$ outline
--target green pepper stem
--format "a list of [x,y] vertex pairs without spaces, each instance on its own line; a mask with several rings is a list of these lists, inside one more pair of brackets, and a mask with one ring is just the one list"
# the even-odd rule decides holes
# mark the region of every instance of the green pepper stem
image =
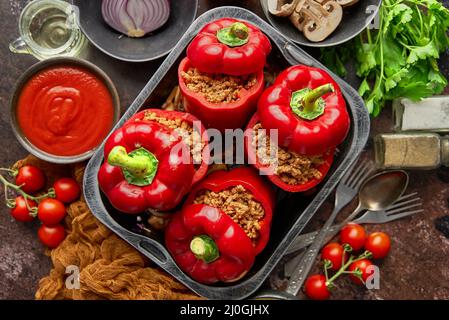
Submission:
[[108,156],[108,163],[114,166],[118,166],[126,170],[136,177],[144,177],[155,170],[152,162],[148,157],[144,156],[138,156],[138,155],[131,157],[123,146],[115,146],[111,151]]
[[313,112],[317,107],[317,101],[324,95],[328,93],[334,92],[334,87],[333,85],[329,83],[316,88],[309,92],[304,95],[302,103],[305,110],[305,111],[309,112]]
[[241,46],[247,43],[249,39],[249,30],[248,26],[241,22],[235,22],[229,27],[224,28],[218,31],[216,36],[219,41],[220,42],[230,47],[234,47]]
[[193,238],[190,243],[190,249],[196,258],[200,259],[207,263],[210,263],[214,261],[219,257],[219,253],[218,248],[216,244],[212,238],[206,235],[200,235]]
[[230,30],[231,34],[238,38],[242,40],[246,40],[248,38],[249,34],[249,28],[244,24],[240,22],[236,22],[231,25],[231,29]]

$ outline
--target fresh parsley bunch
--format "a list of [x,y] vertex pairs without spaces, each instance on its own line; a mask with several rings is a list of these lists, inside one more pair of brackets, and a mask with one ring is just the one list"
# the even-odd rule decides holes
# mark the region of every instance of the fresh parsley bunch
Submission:
[[437,61],[441,53],[449,47],[448,29],[449,25],[449,10],[440,2],[436,0],[383,0],[379,14],[379,29],[367,30],[354,40],[342,46],[331,49],[323,49],[322,54],[323,62],[343,77],[346,73],[345,64],[350,58],[355,48],[356,71],[358,76],[363,79],[358,92],[364,99],[370,113],[375,116],[379,114],[386,101],[401,97],[406,97],[413,100],[418,100],[432,95],[441,93],[447,85],[447,80],[440,72]]

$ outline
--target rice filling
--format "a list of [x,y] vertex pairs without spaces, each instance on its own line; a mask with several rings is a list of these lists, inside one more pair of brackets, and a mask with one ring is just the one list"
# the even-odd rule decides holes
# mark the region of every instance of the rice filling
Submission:
[[203,204],[220,209],[233,219],[233,221],[240,225],[251,240],[255,241],[259,236],[259,231],[261,228],[260,222],[263,218],[265,214],[263,207],[256,199],[255,201],[253,194],[248,191],[241,185],[236,186],[219,192],[215,192],[208,190],[201,191],[197,196],[194,201],[195,204]]
[[156,113],[150,111],[146,111],[144,115],[143,120],[148,121],[154,121],[160,124],[169,129],[173,130],[181,137],[184,142],[189,148],[191,154],[195,164],[200,164],[202,159],[202,151],[205,146],[204,141],[202,141],[200,132],[197,130],[193,130],[193,127],[187,122],[179,118],[174,119],[170,119],[163,117],[158,116]]
[[[322,155],[318,156],[306,156],[290,151],[278,146],[277,149],[277,156],[278,162],[275,174],[285,183],[292,185],[304,184],[315,178],[320,179],[322,178],[322,174],[318,169],[324,162]],[[253,133],[252,146],[255,148],[258,159],[262,164],[268,166],[274,164],[276,160],[270,157],[270,140],[266,135],[266,130],[259,130],[263,129],[260,123],[257,123],[253,128]]]
[[195,68],[189,68],[186,72],[182,71],[181,75],[185,82],[188,89],[196,93],[202,94],[207,101],[213,103],[228,103],[237,101],[240,97],[242,88],[247,90],[255,85],[257,80],[255,74],[240,76],[233,76],[221,74],[207,74],[201,72]]

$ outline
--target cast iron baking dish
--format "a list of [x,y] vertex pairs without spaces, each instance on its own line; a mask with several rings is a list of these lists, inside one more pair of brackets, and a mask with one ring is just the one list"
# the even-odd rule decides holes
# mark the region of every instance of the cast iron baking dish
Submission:
[[[357,158],[368,139],[370,122],[368,113],[363,101],[354,89],[341,79],[332,74],[341,87],[348,106],[351,122],[351,130],[346,140],[339,148],[339,152],[326,179],[321,184],[313,195],[278,193],[278,200],[273,222],[269,244],[258,257],[250,272],[238,282],[227,284],[205,285],[195,281],[180,270],[164,246],[162,239],[156,237],[152,238],[132,231],[132,227],[135,222],[135,216],[121,214],[112,207],[100,191],[97,179],[97,173],[103,161],[103,145],[98,149],[88,164],[84,179],[84,194],[88,205],[92,212],[100,221],[167,272],[201,296],[212,299],[242,299],[249,296],[258,289],[284,254],[291,243],[303,229],[335,187],[345,172]],[[177,68],[180,61],[185,55],[185,49],[193,38],[204,25],[211,21],[226,17],[230,17],[247,21],[259,27],[271,40],[273,47],[268,63],[282,67],[297,64],[303,64],[320,68],[330,71],[283,36],[268,24],[251,12],[237,7],[219,7],[203,14],[194,22],[137,97],[117,124],[114,130],[120,127],[135,113],[146,108],[160,106],[177,82]]]

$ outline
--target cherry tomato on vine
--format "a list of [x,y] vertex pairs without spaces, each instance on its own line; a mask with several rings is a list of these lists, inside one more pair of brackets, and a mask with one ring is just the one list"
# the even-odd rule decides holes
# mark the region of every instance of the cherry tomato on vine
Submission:
[[57,224],[64,218],[66,214],[66,210],[64,205],[60,200],[50,198],[46,198],[39,203],[38,210],[38,217],[41,222],[47,226],[52,226]]
[[[23,196],[17,196],[15,200],[15,207],[11,210],[11,214],[14,219],[21,222],[29,222],[33,221],[35,217],[31,214],[26,204],[26,202]],[[30,208],[34,208],[38,206],[36,202],[32,200],[28,200],[28,204]]]
[[41,226],[38,231],[38,236],[40,240],[43,244],[49,248],[55,248],[64,240],[65,236],[65,230],[63,226],[59,224],[60,225],[51,226],[51,227],[44,225]]
[[353,223],[349,223],[341,229],[340,234],[340,242],[343,244],[347,244],[351,246],[354,251],[357,251],[363,248],[366,240],[366,233],[363,227],[357,224]]
[[[360,270],[363,281],[366,282],[367,278],[374,272],[374,269],[368,270],[370,266],[373,266],[373,263],[368,259],[364,259],[356,261],[349,266],[349,271],[353,272],[357,269]],[[356,276],[352,274],[350,276],[353,281],[358,284],[363,284],[363,282]]]
[[322,250],[321,253],[321,259],[330,261],[332,265],[330,270],[338,271],[342,265],[343,261],[343,256],[345,256],[345,261],[347,256],[342,245],[338,243],[335,242],[327,244]]
[[326,278],[324,275],[316,274],[315,275],[309,276],[306,281],[305,284],[305,292],[307,296],[311,299],[316,300],[325,300],[329,298],[330,296],[330,292],[326,285]]
[[20,186],[23,191],[29,194],[35,193],[40,190],[45,186],[46,180],[45,176],[42,171],[38,167],[27,165],[22,167],[18,170],[18,174],[16,176],[15,181],[16,185]]
[[391,242],[389,236],[386,234],[382,232],[375,232],[370,234],[367,238],[365,245],[365,249],[371,252],[373,256],[374,259],[381,259],[387,256],[391,246]]
[[67,204],[72,202],[78,199],[80,196],[81,191],[79,186],[77,182],[73,179],[69,178],[61,178],[55,182],[53,186],[55,190],[56,198],[57,199]]

